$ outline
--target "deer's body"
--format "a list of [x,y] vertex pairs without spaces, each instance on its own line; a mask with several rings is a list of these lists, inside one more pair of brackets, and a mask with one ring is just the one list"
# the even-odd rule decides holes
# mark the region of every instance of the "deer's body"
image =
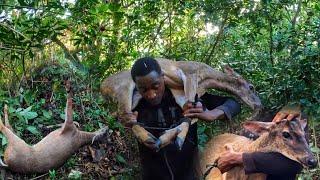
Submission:
[[207,143],[204,151],[201,156],[200,165],[201,170],[204,174],[207,170],[209,173],[206,177],[206,179],[223,179],[227,180],[231,179],[244,180],[253,180],[266,179],[266,175],[261,173],[245,175],[243,166],[238,166],[223,174],[221,174],[218,168],[214,168],[210,171],[208,171],[208,165],[214,164],[223,152],[227,151],[226,146],[227,146],[236,152],[279,152],[288,158],[298,162],[304,166],[315,167],[316,161],[312,154],[306,141],[303,125],[297,120],[287,121],[289,120],[284,120],[276,124],[272,122],[267,123],[251,121],[244,124],[247,128],[260,133],[260,137],[253,141],[246,137],[228,133],[217,136],[212,139]]
[[[164,74],[165,82],[166,86],[170,89],[177,103],[182,107],[187,102],[193,102],[196,94],[200,96],[204,94],[206,90],[212,88],[224,91],[229,92],[239,98],[256,112],[260,111],[262,107],[261,102],[254,90],[251,84],[250,84],[237,74],[230,68],[226,68],[224,72],[218,71],[203,63],[191,61],[173,61],[165,59],[157,58],[157,60]],[[129,71],[124,71],[106,78],[101,85],[101,91],[102,95],[115,99],[118,104],[119,110],[118,108],[119,115],[125,125],[128,124],[135,124],[134,120],[125,118],[125,114],[130,114],[132,109],[136,106],[142,97],[137,91],[134,91],[135,85],[132,79]],[[181,149],[186,134],[187,134],[189,126],[187,123],[183,122],[170,132],[175,131],[175,133],[166,133],[160,138],[161,139],[160,147],[163,147],[177,137],[176,143],[177,141]],[[152,139],[155,139],[149,132],[139,125],[134,125],[132,129],[133,132],[140,141],[145,142]],[[192,123],[197,122],[194,119]]]
[[[260,143],[251,140],[243,136],[232,134],[227,133],[215,137],[209,141],[206,145],[206,149],[203,153],[201,161],[201,168],[202,172],[205,172],[207,168],[206,166],[212,164],[217,160],[222,153],[226,151],[225,147],[223,145],[227,144],[232,146],[233,150],[237,152],[251,152],[261,150],[256,146]],[[265,179],[265,174],[259,174],[245,175],[244,170],[242,166],[239,166],[232,169],[226,173],[222,175],[218,169],[214,169],[207,177],[207,179],[213,179],[218,178],[230,180],[228,179],[239,179],[243,180],[250,179],[254,180]]]
[[82,146],[86,144],[91,143],[92,139],[96,134],[94,133],[88,133],[80,131],[75,128],[66,132],[62,133],[62,128],[61,128],[54,131],[49,134],[37,144],[31,146],[14,134],[11,130],[7,129],[2,130],[3,134],[8,138],[8,146],[5,151],[4,156],[4,161],[12,171],[23,173],[41,173],[46,172],[51,169],[56,168],[64,164],[69,157],[77,150]]
[[50,133],[39,142],[32,146],[29,145],[23,140],[16,135],[14,133],[9,127],[8,121],[6,118],[6,125],[4,125],[1,120],[0,127],[1,132],[6,136],[8,140],[8,144],[6,149],[4,153],[4,162],[10,170],[20,173],[43,173],[48,171],[51,169],[59,167],[64,164],[69,157],[83,145],[91,143],[94,137],[102,135],[106,132],[97,132],[91,133],[78,130],[74,124],[72,118],[72,98],[68,95],[66,111],[66,118],[65,122],[62,127]]
[[[193,98],[197,92],[199,96],[204,94],[206,90],[212,88],[232,93],[254,110],[260,110],[262,107],[261,102],[254,90],[250,88],[248,83],[238,75],[234,73],[231,69],[225,69],[226,73],[216,70],[209,66],[203,63],[192,61],[172,61],[167,59],[157,58],[156,59],[165,75],[165,83],[172,91],[177,103],[182,107],[191,97],[186,97],[185,95],[187,90],[190,89],[190,85],[186,80],[193,75],[193,81],[195,81],[197,85],[196,89],[192,90]],[[101,85],[101,93],[105,96],[114,98],[119,104],[119,109],[122,113],[129,112],[137,105],[138,101],[141,97],[138,93],[134,93],[135,86],[129,71],[123,71],[109,77],[104,80]]]

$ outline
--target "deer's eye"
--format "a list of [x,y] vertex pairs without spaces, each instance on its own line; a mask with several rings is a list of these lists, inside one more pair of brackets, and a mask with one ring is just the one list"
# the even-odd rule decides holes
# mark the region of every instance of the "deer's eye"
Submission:
[[287,139],[291,139],[291,135],[287,132],[282,132],[282,136]]
[[254,86],[251,84],[249,84],[249,89],[252,91],[254,91]]

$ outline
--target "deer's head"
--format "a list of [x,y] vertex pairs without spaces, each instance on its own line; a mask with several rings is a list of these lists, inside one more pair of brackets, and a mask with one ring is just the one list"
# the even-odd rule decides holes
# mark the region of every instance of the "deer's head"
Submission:
[[255,90],[253,85],[247,81],[241,76],[234,71],[231,67],[227,66],[225,66],[224,69],[224,73],[225,73],[229,76],[229,80],[232,81],[228,83],[232,84],[232,86],[230,90],[231,91],[239,97],[245,104],[249,105],[251,109],[258,113],[262,108],[262,105],[260,99],[257,94]]
[[272,122],[267,122],[249,121],[244,123],[244,128],[256,134],[258,134],[261,136],[255,141],[260,141],[257,145],[256,149],[269,152],[271,151],[280,153],[287,157],[300,163],[305,167],[314,168],[317,166],[317,161],[313,155],[306,141],[304,128],[306,127],[307,120],[300,118],[295,118],[289,121],[285,119],[281,121],[276,123]]

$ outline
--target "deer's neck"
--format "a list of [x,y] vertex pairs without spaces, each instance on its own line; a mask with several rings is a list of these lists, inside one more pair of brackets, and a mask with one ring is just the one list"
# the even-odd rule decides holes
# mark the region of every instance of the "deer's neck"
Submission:
[[271,139],[268,133],[264,133],[258,138],[254,141],[248,146],[243,150],[246,152],[256,152],[254,151],[268,152],[273,151],[272,141],[274,141],[275,140]]
[[237,92],[236,83],[234,78],[229,76],[226,74],[216,70],[208,69],[207,71],[203,71],[200,76],[200,85],[202,85],[205,89],[209,87],[212,88],[233,93],[233,94],[238,95]]

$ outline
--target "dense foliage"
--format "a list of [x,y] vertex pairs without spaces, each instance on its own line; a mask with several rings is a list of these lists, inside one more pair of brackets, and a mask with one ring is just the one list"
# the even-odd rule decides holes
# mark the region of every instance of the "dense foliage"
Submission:
[[[310,145],[319,158],[320,149],[316,146],[320,132],[315,129],[319,127],[320,105],[320,3],[316,0],[207,0],[178,1],[128,0],[79,0],[75,1],[57,0],[2,0],[0,4],[0,103],[1,115],[4,104],[8,104],[12,123],[19,136],[26,138],[31,143],[37,142],[43,135],[43,127],[63,122],[63,111],[66,96],[62,81],[66,77],[72,78],[74,87],[76,107],[75,118],[81,123],[85,130],[93,131],[105,123],[115,129],[121,129],[109,113],[113,106],[104,102],[99,93],[99,85],[103,78],[113,73],[129,68],[135,59],[145,56],[164,57],[172,59],[201,61],[219,69],[223,65],[228,64],[244,77],[253,83],[265,106],[270,109],[276,109],[290,102],[297,102],[302,104],[310,118],[312,137]],[[199,132],[215,132],[221,130],[207,124],[200,127]],[[319,172],[319,168],[300,176],[306,178]],[[206,136],[200,136],[200,142],[206,141]],[[6,145],[6,139],[2,137],[2,145]],[[248,114],[242,113],[241,118]]]

